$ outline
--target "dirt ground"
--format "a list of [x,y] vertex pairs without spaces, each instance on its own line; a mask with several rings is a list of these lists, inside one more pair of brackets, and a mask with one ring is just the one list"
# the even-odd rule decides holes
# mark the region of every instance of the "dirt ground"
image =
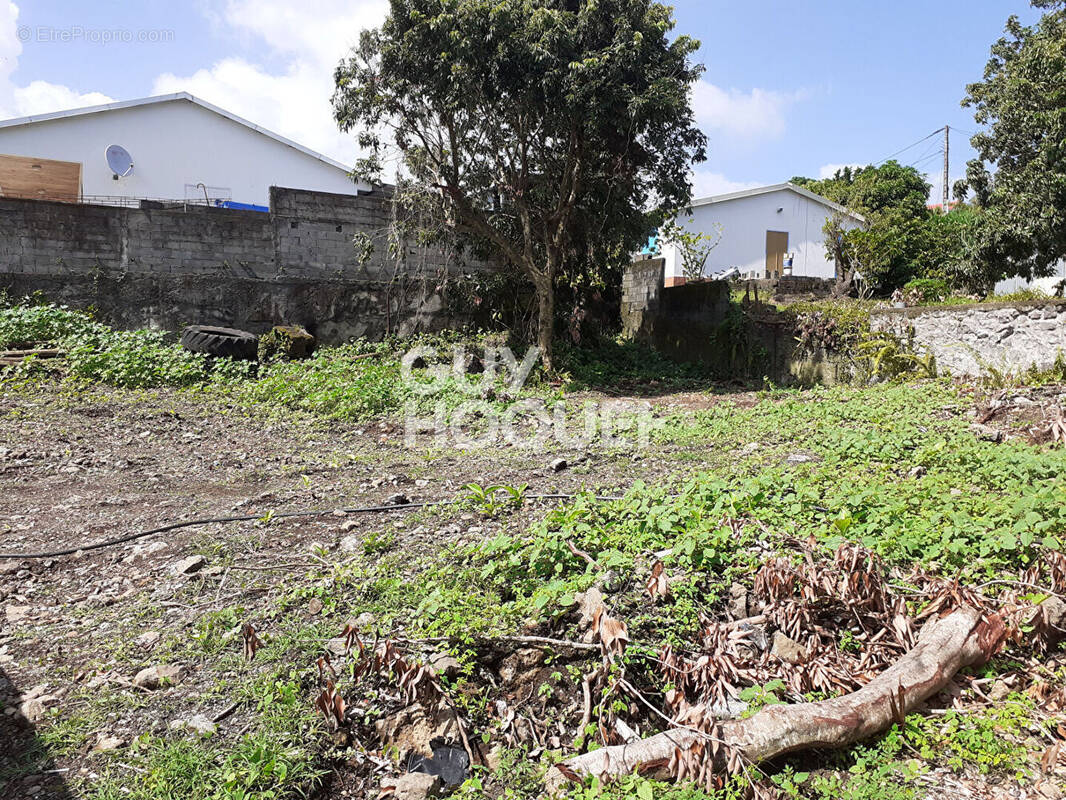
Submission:
[[[603,495],[619,494],[637,481],[662,482],[730,457],[705,445],[659,445],[642,452],[598,447],[538,452],[500,446],[470,453],[404,445],[404,429],[393,423],[326,423],[293,416],[254,416],[184,392],[121,393],[95,390],[77,394],[0,394],[0,552],[25,553],[66,549],[202,517],[249,516],[250,520],[186,527],[107,548],[45,559],[0,558],[0,735],[16,754],[34,747],[34,730],[19,720],[41,720],[75,693],[98,689],[121,693],[125,700],[95,722],[92,733],[73,755],[7,782],[7,798],[73,798],[70,784],[93,776],[100,750],[126,746],[146,731],[164,735],[174,722],[196,716],[211,720],[222,736],[240,737],[253,721],[217,690],[218,676],[188,662],[179,684],[156,692],[135,680],[142,669],[166,661],[174,642],[189,638],[205,616],[239,604],[251,616],[267,614],[296,578],[325,554],[343,554],[349,539],[382,530],[395,531],[398,546],[414,552],[452,541],[468,542],[525,529],[550,501],[536,501],[501,520],[487,520],[451,506],[424,511],[347,514],[335,509],[453,499],[467,484],[527,486],[530,494],[571,493],[587,489]],[[745,408],[759,401],[756,394],[733,390],[717,395],[694,391],[651,398],[656,415],[707,408],[725,397]],[[957,797],[1031,796],[1000,777],[957,784]],[[366,796],[365,772],[341,770],[327,784],[327,797]],[[922,776],[934,792],[948,791],[954,779],[946,773]],[[285,519],[273,515],[310,510],[326,511],[320,515]],[[319,611],[307,605],[308,619]]]
[[[2,395],[0,404],[0,552],[29,553],[67,549],[192,519],[381,505],[401,493],[411,502],[450,499],[468,483],[526,485],[531,494],[569,493],[589,489],[607,495],[621,492],[639,478],[650,483],[702,459],[700,448],[658,448],[654,455],[597,449],[537,452],[509,447],[463,453],[407,448],[402,427],[392,423],[352,424],[249,416],[175,391],[113,396],[99,390],[75,395]],[[19,736],[12,721],[19,701],[43,698],[42,708],[58,705],[73,688],[106,684],[138,689],[131,684],[138,666],[151,663],[156,643],[186,634],[199,617],[239,601],[250,608],[267,607],[290,579],[290,570],[311,564],[315,547],[336,552],[346,537],[399,525],[401,545],[410,549],[493,534],[470,514],[446,509],[414,522],[395,512],[349,516],[337,511],[319,516],[187,527],[116,546],[57,558],[0,560],[0,703],[8,707],[4,723],[11,738]],[[60,778],[92,770],[89,750],[50,777],[28,776],[13,788],[28,797],[63,796]],[[145,709],[131,708],[126,716],[105,721],[96,738],[128,741],[143,729]],[[214,717],[224,708],[196,703],[199,688],[193,676],[168,701]],[[653,400],[661,410],[706,407],[707,395],[692,393]],[[184,559],[204,554],[205,566],[188,575],[174,571]],[[522,526],[544,506],[536,504],[499,525]],[[232,551],[223,564],[211,563],[221,541]],[[169,720],[155,707],[153,727],[164,731]],[[244,722],[235,714],[221,724],[237,731]]]

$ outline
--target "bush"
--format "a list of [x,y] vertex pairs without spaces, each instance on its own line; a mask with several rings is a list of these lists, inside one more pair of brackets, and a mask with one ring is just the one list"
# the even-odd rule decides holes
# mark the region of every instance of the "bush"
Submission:
[[903,286],[904,301],[909,305],[917,305],[930,304],[942,302],[950,296],[951,290],[946,280],[939,278],[915,278]]
[[1051,296],[1039,287],[1024,287],[1008,293],[990,295],[987,299],[993,302],[1022,302],[1037,301],[1047,299]]
[[70,310],[66,307],[40,303],[29,300],[23,303],[15,304],[0,303],[0,348],[6,349],[57,346],[73,336],[86,334],[107,329],[94,321],[90,313]]
[[167,334],[156,331],[116,331],[94,319],[90,313],[30,300],[0,307],[0,348],[44,346],[57,347],[66,352],[65,364],[71,378],[96,381],[123,388],[148,388],[162,386],[186,386],[202,382],[209,376],[209,365],[205,356],[184,351],[180,346],[170,341]]
[[801,352],[810,353],[818,349],[830,352],[848,354],[868,335],[870,328],[870,303],[850,300],[827,300],[817,302],[799,303],[788,306],[785,310],[795,315],[796,338]]
[[363,352],[358,344],[322,350],[311,359],[291,362],[277,362],[261,367],[259,378],[238,386],[238,397],[249,401],[304,411],[328,418],[364,419],[400,409],[408,393],[401,378],[399,359],[383,345],[375,349],[380,352]]

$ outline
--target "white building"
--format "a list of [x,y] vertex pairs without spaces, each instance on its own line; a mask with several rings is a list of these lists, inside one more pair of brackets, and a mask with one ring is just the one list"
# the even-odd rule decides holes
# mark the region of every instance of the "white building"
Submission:
[[[864,218],[833,202],[789,182],[692,201],[690,214],[681,214],[676,222],[686,229],[705,233],[718,239],[718,243],[710,253],[704,269],[704,276],[712,276],[734,268],[744,277],[755,278],[779,277],[789,273],[789,259],[792,275],[831,278],[835,277],[835,265],[826,253],[824,229],[825,222],[835,215],[842,215],[844,228],[855,228],[865,223]],[[662,248],[667,286],[683,282],[684,275],[678,247],[664,242]]]
[[[84,202],[111,202],[140,199],[189,200],[202,203],[223,201],[267,207],[271,185],[344,194],[370,191],[370,185],[353,183],[344,165],[184,92],[174,94],[0,121],[0,154],[81,163],[81,196]],[[126,176],[116,177],[104,154],[111,145],[120,145],[129,154],[133,167]]]
[[1058,262],[1055,266],[1052,276],[1048,277],[1029,280],[1015,277],[998,282],[994,288],[994,294],[1006,294],[1025,289],[1034,289],[1054,296],[1062,284],[1066,283],[1066,260]]

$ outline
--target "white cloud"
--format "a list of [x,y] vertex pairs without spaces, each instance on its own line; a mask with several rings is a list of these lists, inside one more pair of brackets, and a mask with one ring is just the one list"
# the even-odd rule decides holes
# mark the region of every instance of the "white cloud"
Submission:
[[841,163],[837,164],[827,164],[820,167],[818,177],[823,180],[831,178],[839,171],[847,167],[854,169],[866,166],[861,164],[853,163]]
[[735,192],[758,187],[763,185],[755,182],[737,181],[731,180],[720,173],[698,169],[692,174],[693,198],[702,198]]
[[66,86],[36,80],[24,87],[16,87],[13,92],[16,114],[22,116],[113,102],[113,98],[99,92],[80,93]]
[[[212,6],[207,10],[211,23],[250,41],[267,45],[272,54],[269,65],[261,65],[239,57],[229,57],[184,76],[165,72],[154,79],[151,95],[185,91],[346,163],[353,161],[356,149],[354,137],[339,132],[332,115],[333,72],[339,61],[347,55],[363,30],[380,25],[389,9],[387,0],[317,0],[312,10],[290,0],[228,0],[223,7]],[[67,86],[36,80],[21,87],[12,80],[23,48],[18,36],[18,6],[10,0],[0,0],[0,119],[112,102],[112,98],[100,92],[83,93]]]
[[747,92],[736,89],[723,89],[705,80],[700,80],[694,88],[692,102],[697,122],[704,131],[712,134],[716,132],[743,140],[779,138],[786,131],[786,113],[790,106],[806,97],[808,92],[800,91],[791,93],[755,88]]
[[333,70],[355,45],[362,30],[380,25],[389,9],[386,0],[319,0],[311,14],[305,6],[286,0],[230,0],[216,20],[240,36],[264,42],[276,55],[281,68],[267,68],[233,56],[188,75],[160,74],[153,86],[152,94],[185,91],[345,163],[353,162],[356,149],[353,135],[339,133],[332,115]]
[[304,63],[294,64],[285,73],[273,74],[240,58],[229,58],[187,76],[162,74],[153,83],[152,94],[164,94],[185,91],[306,146],[346,163],[351,162],[355,147],[353,136],[341,134],[333,120],[330,102],[332,81],[326,80],[321,72]]
[[66,86],[36,79],[25,86],[18,86],[12,78],[22,51],[18,25],[19,7],[13,2],[0,0],[0,118],[7,118],[31,115],[102,103],[111,102],[112,98],[98,92],[81,93]]

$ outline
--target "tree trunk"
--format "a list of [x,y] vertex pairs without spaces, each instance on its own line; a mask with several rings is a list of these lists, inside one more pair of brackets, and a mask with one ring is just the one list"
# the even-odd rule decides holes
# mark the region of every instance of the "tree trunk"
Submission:
[[[556,792],[569,780],[591,776],[620,776],[639,770],[664,776],[671,761],[676,757],[690,775],[706,764],[716,772],[725,772],[732,751],[738,754],[743,763],[754,764],[792,751],[814,747],[841,747],[879,733],[945,687],[959,669],[987,661],[1004,641],[1005,627],[998,615],[985,616],[979,611],[965,607],[940,620],[928,623],[921,633],[917,645],[891,667],[858,691],[839,697],[812,703],[770,706],[746,719],[725,720],[717,724],[714,736],[722,746],[716,747],[709,737],[691,729],[673,729],[633,743],[608,747],[568,759],[550,770],[546,778],[549,791]],[[693,747],[704,744],[703,753],[694,752]]]
[[541,357],[545,371],[550,375],[554,372],[553,353],[554,309],[554,282],[550,277],[545,280],[537,280],[535,284],[538,300],[538,325],[537,344],[541,352]]

